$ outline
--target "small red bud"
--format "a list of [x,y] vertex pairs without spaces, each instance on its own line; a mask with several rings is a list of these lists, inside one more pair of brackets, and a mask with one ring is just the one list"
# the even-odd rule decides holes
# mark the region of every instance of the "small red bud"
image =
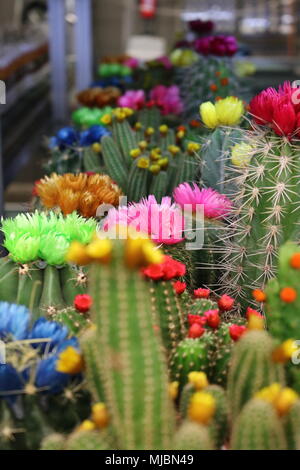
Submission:
[[235,302],[235,300],[231,297],[226,294],[223,294],[218,301],[218,305],[220,310],[223,311],[230,311],[232,308]]
[[205,330],[200,324],[196,323],[195,323],[189,328],[188,337],[191,338],[198,338],[202,336],[205,331]]

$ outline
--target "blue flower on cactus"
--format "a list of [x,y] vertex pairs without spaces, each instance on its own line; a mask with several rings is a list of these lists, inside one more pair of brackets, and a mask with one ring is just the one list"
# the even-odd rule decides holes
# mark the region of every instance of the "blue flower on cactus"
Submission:
[[61,392],[66,386],[70,378],[68,374],[61,373],[56,370],[56,363],[58,359],[58,355],[53,355],[45,359],[42,359],[38,364],[36,370],[35,386],[40,389],[45,389],[44,392],[52,394],[57,394]]
[[80,349],[78,340],[76,337],[72,337],[68,339],[67,339],[58,345],[55,351],[58,354],[70,346],[77,350],[79,350]]
[[30,318],[30,312],[25,306],[7,303],[8,302],[0,302],[0,339],[5,340],[11,338],[14,340],[21,340],[27,338]]
[[78,140],[78,134],[76,130],[74,128],[70,127],[64,127],[59,130],[56,135],[57,140],[59,144],[59,145],[63,145],[70,146],[75,144]]
[[110,133],[104,126],[98,125],[93,125],[88,129],[81,132],[80,137],[80,145],[83,146],[89,146],[96,142],[100,142],[102,138],[106,135],[110,135]]
[[53,348],[66,339],[68,335],[68,331],[67,327],[61,325],[60,323],[46,320],[43,316],[35,322],[30,333],[28,337],[35,340],[42,339],[48,339],[48,341],[44,341],[32,343],[33,348],[40,348],[42,352],[46,351],[50,352]]
[[50,149],[54,149],[58,147],[59,147],[59,143],[58,139],[54,136],[50,137],[49,140],[48,145]]
[[0,396],[4,396],[12,402],[17,396],[16,392],[24,388],[24,382],[22,379],[22,377],[11,364],[7,363],[8,364],[0,364]]

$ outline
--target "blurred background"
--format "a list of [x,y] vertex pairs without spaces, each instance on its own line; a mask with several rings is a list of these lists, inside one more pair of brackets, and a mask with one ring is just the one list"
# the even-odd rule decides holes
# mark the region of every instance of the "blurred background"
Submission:
[[[300,75],[298,61],[300,42],[299,32],[300,0],[73,0],[0,0],[0,78],[2,87],[0,91],[0,153],[2,160],[5,209],[9,211],[19,210],[29,198],[33,182],[43,174],[42,163],[48,155],[44,139],[61,126],[69,123],[70,112],[76,107],[75,97],[77,92],[89,86],[95,78],[99,63],[107,57],[125,54],[144,60],[150,60],[170,53],[176,41],[191,39],[187,24],[192,20],[215,21],[215,33],[235,35],[239,44],[238,58],[242,57],[250,59],[255,66],[256,72],[252,85],[253,94],[268,86],[276,86],[284,80],[296,80]],[[0,202],[2,212],[4,203],[3,198]]]

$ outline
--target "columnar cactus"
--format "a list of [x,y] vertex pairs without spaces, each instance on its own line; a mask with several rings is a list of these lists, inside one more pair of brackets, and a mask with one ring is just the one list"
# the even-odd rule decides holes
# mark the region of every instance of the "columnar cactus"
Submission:
[[287,442],[288,446],[288,449],[293,450],[299,450],[300,442],[299,421],[300,423],[300,402],[298,399],[293,405],[286,416],[283,419],[283,423]]
[[283,427],[272,405],[271,404],[257,398],[254,398],[247,403],[234,423],[231,441],[231,448],[234,450],[285,450],[287,446]]
[[176,450],[213,450],[214,447],[207,426],[186,420],[182,424],[178,430],[175,435],[173,444],[172,448]]
[[227,392],[231,410],[232,418],[236,419],[244,404],[260,389],[274,382],[285,383],[283,365],[273,362],[272,357],[272,353],[275,347],[275,343],[268,333],[264,331],[252,330],[244,334],[237,343],[233,351],[231,365],[229,371]]

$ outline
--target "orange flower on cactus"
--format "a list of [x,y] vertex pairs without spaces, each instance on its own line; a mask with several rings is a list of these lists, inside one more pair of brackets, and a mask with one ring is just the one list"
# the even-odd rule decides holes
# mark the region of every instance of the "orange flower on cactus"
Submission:
[[291,287],[286,287],[280,290],[280,298],[283,302],[287,303],[291,303],[295,301],[297,297],[297,293],[295,289]]
[[118,186],[113,182],[109,176],[100,174],[91,174],[81,173],[76,175],[70,174],[58,175],[54,173],[49,177],[47,176],[39,181],[36,185],[36,193],[40,198],[43,205],[48,209],[52,209],[56,207],[60,208],[63,214],[66,215],[76,211],[85,217],[95,217],[98,206],[103,203],[117,206],[119,203],[119,199],[122,193]]

